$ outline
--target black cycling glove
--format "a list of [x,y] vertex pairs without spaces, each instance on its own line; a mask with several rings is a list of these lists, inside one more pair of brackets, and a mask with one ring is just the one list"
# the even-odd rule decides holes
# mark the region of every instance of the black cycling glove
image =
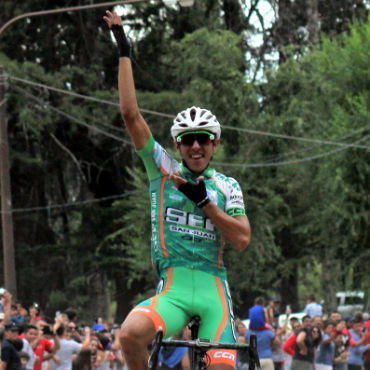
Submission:
[[115,38],[119,52],[120,57],[126,57],[130,58],[131,50],[131,46],[125,34],[122,26],[115,24],[113,25],[112,25],[111,29]]
[[200,180],[197,184],[193,184],[189,182],[184,183],[186,184],[181,184],[178,189],[182,192],[192,201],[200,208],[201,208],[210,202],[210,200],[207,194],[206,188],[205,184],[203,180]]

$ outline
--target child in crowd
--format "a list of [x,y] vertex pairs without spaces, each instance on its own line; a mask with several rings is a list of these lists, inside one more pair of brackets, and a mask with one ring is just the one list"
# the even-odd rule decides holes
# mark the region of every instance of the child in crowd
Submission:
[[30,358],[29,354],[27,352],[21,351],[20,350],[19,355],[21,363],[21,370],[26,370],[26,366]]

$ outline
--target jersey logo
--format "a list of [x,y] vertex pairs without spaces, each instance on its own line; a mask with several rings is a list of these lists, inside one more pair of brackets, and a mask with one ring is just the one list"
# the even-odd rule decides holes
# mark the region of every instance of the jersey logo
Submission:
[[171,225],[170,228],[171,231],[177,232],[184,233],[195,236],[195,237],[204,238],[212,240],[216,240],[216,236],[213,234],[201,231],[202,230],[194,230],[182,227],[177,226],[175,225]]
[[210,219],[174,208],[169,207],[166,209],[166,213],[165,220],[168,222],[178,224],[185,225],[196,228],[209,230],[214,232],[215,228]]
[[235,358],[234,354],[229,352],[223,351],[218,351],[214,353],[213,357],[216,358],[222,358],[229,359],[233,361],[235,360]]

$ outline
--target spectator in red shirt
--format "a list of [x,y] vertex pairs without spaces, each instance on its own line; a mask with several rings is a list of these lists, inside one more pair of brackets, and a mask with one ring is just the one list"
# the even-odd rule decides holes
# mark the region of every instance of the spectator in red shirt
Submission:
[[[36,324],[39,330],[39,336],[38,341],[35,347],[34,346],[34,351],[36,355],[38,360],[35,362],[33,370],[41,370],[43,361],[48,359],[52,357],[59,348],[59,340],[58,336],[54,335],[55,330],[59,327],[61,323],[57,320],[53,328],[54,332],[51,330],[49,325],[43,320],[39,320]],[[49,339],[47,338],[53,338],[54,342]],[[49,353],[45,357],[45,352]]]
[[295,342],[296,336],[301,327],[300,323],[297,321],[298,322],[294,322],[292,328],[292,333],[286,340],[283,345],[283,349],[288,355],[293,356],[294,354]]

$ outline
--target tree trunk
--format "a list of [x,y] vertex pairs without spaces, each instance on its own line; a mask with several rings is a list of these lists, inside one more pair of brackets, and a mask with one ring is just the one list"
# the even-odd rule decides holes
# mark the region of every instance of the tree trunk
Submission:
[[321,265],[322,267],[322,281],[324,304],[324,311],[328,313],[336,310],[336,292],[338,287],[337,282],[338,282],[339,270],[337,261],[333,258],[332,254],[329,249],[326,253],[324,260]]
[[106,274],[99,272],[95,272],[90,275],[87,280],[88,286],[88,295],[90,298],[90,302],[88,305],[90,312],[86,313],[92,318],[102,317],[105,318],[109,317],[109,304],[110,300],[109,297],[108,280]]
[[307,24],[308,38],[310,43],[314,44],[318,44],[319,42],[320,25],[318,7],[318,0],[308,0],[307,3],[306,7],[307,15]]
[[[135,301],[135,296],[136,298],[140,292],[146,291],[145,283],[145,279],[133,281],[129,289],[126,284],[127,277],[124,273],[116,273],[113,278],[115,282],[116,290],[115,298],[117,303],[117,306],[115,316],[115,322],[121,324],[131,310],[138,302]],[[148,296],[144,298],[149,298]]]
[[297,312],[301,310],[301,307],[299,307],[298,292],[298,271],[297,266],[292,266],[287,276],[283,276],[281,280],[280,289],[280,294],[281,300],[280,305],[281,313],[285,313],[285,309],[287,305],[291,305],[292,312]]

